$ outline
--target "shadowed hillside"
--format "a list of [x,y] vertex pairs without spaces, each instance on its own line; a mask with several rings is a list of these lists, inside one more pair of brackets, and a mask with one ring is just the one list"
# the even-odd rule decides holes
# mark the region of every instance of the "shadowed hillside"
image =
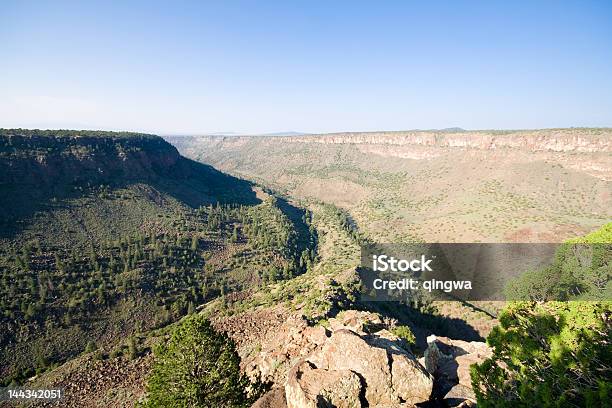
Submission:
[[179,155],[175,148],[157,136],[131,133],[59,131],[13,130],[0,130],[0,198],[2,237],[10,232],[12,226],[39,211],[50,210],[60,199],[77,198],[96,189],[103,195],[110,190],[145,183],[159,192],[173,197],[192,207],[218,202],[227,203],[253,204],[258,201],[249,183],[224,174],[209,166],[194,162]]

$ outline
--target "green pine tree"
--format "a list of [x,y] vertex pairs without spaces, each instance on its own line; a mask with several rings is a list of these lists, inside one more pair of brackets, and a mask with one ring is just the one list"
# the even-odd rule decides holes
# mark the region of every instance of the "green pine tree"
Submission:
[[173,332],[168,342],[155,348],[155,362],[147,384],[148,398],[144,407],[226,407],[247,406],[248,401],[245,391],[248,381],[240,372],[238,355],[233,342],[227,335],[215,331],[210,322],[200,315],[192,315],[184,320]]

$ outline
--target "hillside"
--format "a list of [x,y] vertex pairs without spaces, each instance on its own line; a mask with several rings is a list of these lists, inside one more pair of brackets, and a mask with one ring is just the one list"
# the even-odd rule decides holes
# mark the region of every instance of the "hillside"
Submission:
[[25,378],[61,363],[86,350],[98,349],[107,353],[134,334],[170,323],[208,300],[302,273],[304,256],[315,242],[301,211],[269,195],[251,184],[180,156],[175,148],[155,135],[104,132],[1,130],[0,135],[0,346],[0,377],[4,383]]
[[348,210],[363,232],[379,241],[423,240],[437,242],[558,242],[566,238],[593,230],[611,218],[612,134],[611,129],[546,129],[529,131],[476,131],[436,132],[432,131],[347,133],[285,137],[193,137],[168,139],[186,156],[212,165],[227,172],[267,184],[296,197],[333,203]]
[[7,234],[6,229],[22,219],[35,214],[37,210],[47,208],[60,199],[80,196],[83,189],[96,187],[103,194],[105,189],[117,189],[142,182],[152,185],[158,190],[195,206],[218,201],[252,203],[257,202],[248,183],[227,176],[209,167],[182,158],[175,149],[161,138],[151,135],[125,133],[60,131],[56,134],[51,131],[9,130],[0,130],[0,185],[3,193],[1,198],[3,237]]

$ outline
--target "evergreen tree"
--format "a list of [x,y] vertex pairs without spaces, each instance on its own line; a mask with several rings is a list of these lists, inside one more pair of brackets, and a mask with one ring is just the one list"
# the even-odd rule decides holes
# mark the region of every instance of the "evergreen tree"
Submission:
[[130,360],[134,360],[138,355],[138,352],[136,342],[134,336],[130,336],[128,339],[128,344],[127,342],[128,348],[128,356]]
[[500,326],[494,328],[486,341],[493,347],[493,356],[471,369],[472,383],[480,407],[557,407],[576,406],[599,407],[607,406],[612,390],[610,379],[612,371],[612,357],[609,340],[612,328],[610,302],[600,303],[571,301],[542,303],[528,302],[517,302],[510,305],[500,316]]
[[248,381],[240,372],[239,364],[240,360],[232,340],[223,333],[216,332],[208,320],[198,315],[192,315],[184,320],[173,332],[168,342],[155,348],[155,362],[147,384],[148,396],[145,407],[226,407],[247,406],[248,402],[245,391]]

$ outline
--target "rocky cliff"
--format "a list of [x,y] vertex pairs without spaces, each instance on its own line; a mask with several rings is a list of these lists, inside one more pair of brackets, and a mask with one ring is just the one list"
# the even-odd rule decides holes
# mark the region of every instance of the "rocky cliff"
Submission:
[[[484,150],[513,149],[523,149],[531,151],[570,152],[586,153],[612,152],[612,129],[607,128],[599,129],[577,129],[556,129],[501,131],[465,131],[449,133],[445,132],[427,131],[360,132],[349,132],[322,134],[278,137],[256,136],[257,139],[265,142],[273,141],[283,143],[358,144],[388,145],[397,146],[421,146],[433,148],[466,148]],[[183,137],[168,138],[175,144],[181,147],[194,140],[239,145],[249,141],[255,136],[215,136]]]
[[346,209],[364,232],[383,242],[393,242],[413,237],[436,242],[555,242],[573,234],[590,231],[609,218],[612,171],[612,129],[543,129],[545,130],[435,132],[431,131],[351,133],[281,137],[235,137],[209,136],[171,139],[182,154],[225,171],[258,181],[294,197],[320,200]]
[[612,152],[612,129],[551,129],[549,130],[519,131],[486,131],[447,133],[424,131],[396,132],[375,132],[341,133],[295,137],[285,137],[281,139],[286,142],[297,142],[333,144],[367,144],[404,146],[408,145],[444,148],[465,148],[485,150],[508,149],[526,149],[532,151],[574,152]]
[[111,183],[119,179],[124,180],[149,179],[163,175],[186,176],[190,170],[175,148],[160,137],[142,134],[102,132],[72,132],[68,133],[24,130],[16,130],[0,130],[0,184],[29,184],[50,186],[62,183]]
[[612,180],[612,129],[571,128],[565,129],[521,130],[513,131],[464,131],[451,133],[440,131],[355,132],[279,137],[249,136],[207,136],[176,138],[168,138],[181,152],[189,157],[200,158],[209,163],[222,164],[214,155],[224,155],[247,151],[255,143],[265,149],[276,151],[282,146],[286,149],[293,145],[310,146],[324,145],[341,147],[346,146],[353,147],[363,154],[375,157],[388,157],[417,160],[430,160],[458,153],[466,157],[473,157],[477,160],[497,160],[501,159],[557,162],[568,168],[584,172],[604,180]]

